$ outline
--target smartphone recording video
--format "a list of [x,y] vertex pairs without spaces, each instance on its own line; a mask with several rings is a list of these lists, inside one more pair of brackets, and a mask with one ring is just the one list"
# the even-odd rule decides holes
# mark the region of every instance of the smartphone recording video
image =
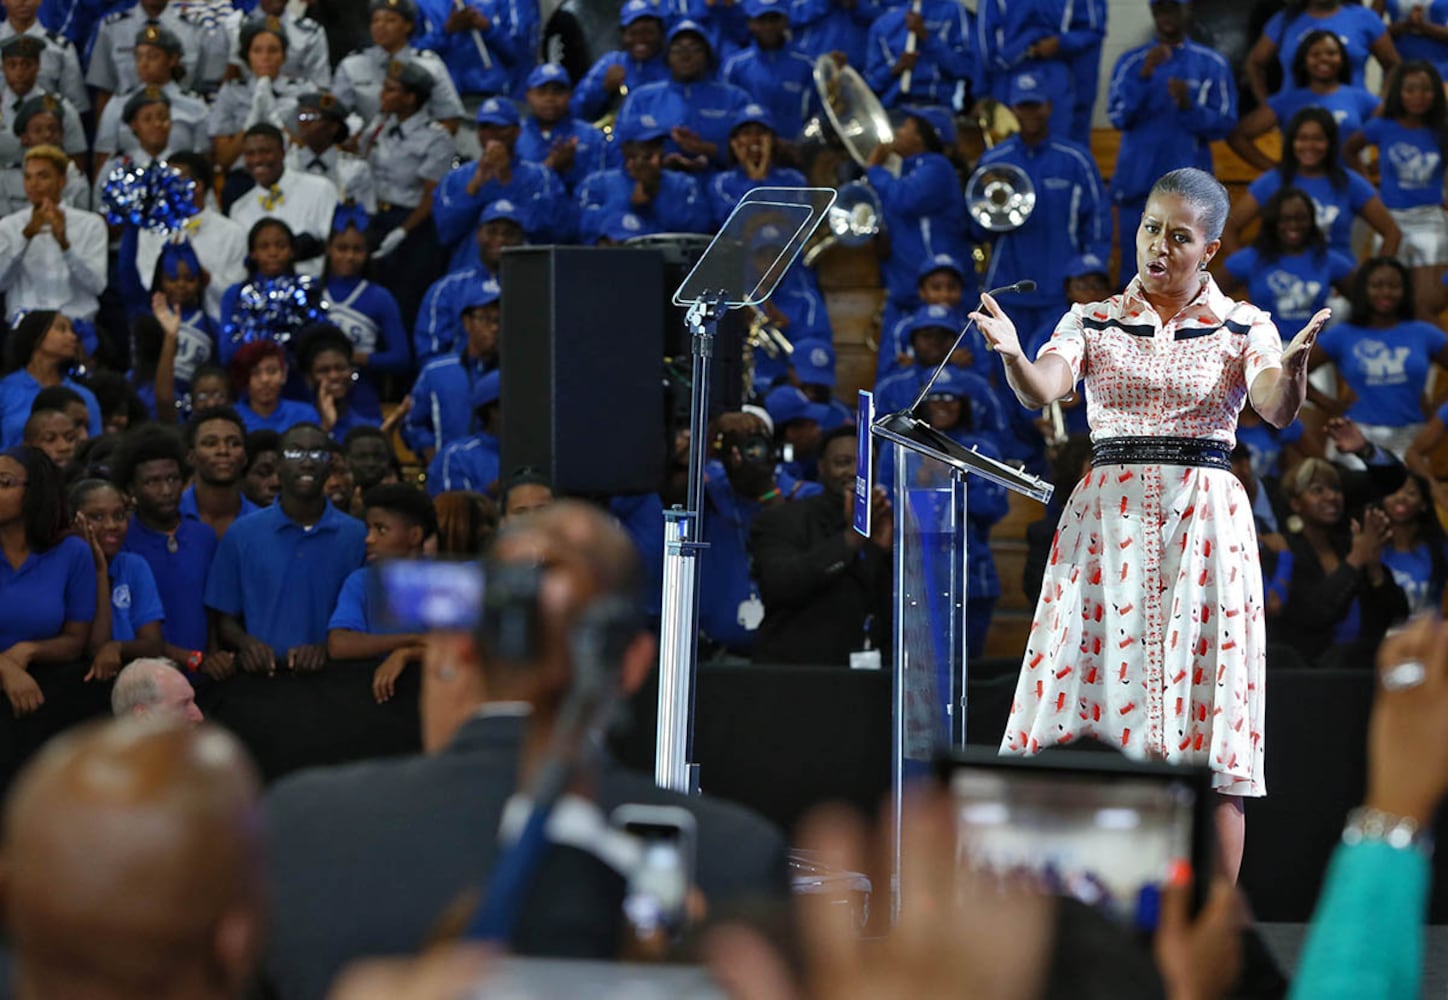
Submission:
[[[1161,893],[1174,867],[1189,863],[1195,872],[1210,872],[1211,802],[1209,773],[1204,769],[1137,763],[1108,754],[1065,752],[1027,759],[967,751],[945,762],[943,774],[955,802],[958,855],[962,864],[1011,880],[1024,879],[1044,892],[1072,897],[1127,925],[1146,932],[1156,927]],[[1207,879],[1197,879],[1198,902]]]
[[476,625],[481,610],[484,587],[484,575],[481,565],[474,561],[392,560],[378,564],[373,584],[380,589],[379,599],[385,626],[401,631],[470,630]]

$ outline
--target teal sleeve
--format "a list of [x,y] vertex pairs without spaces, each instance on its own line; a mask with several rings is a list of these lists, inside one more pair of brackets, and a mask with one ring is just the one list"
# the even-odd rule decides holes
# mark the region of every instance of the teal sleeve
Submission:
[[1431,877],[1430,860],[1418,851],[1397,849],[1380,842],[1372,841],[1338,847],[1330,863],[1288,1000],[1384,1000],[1420,996],[1424,954],[1423,929]]

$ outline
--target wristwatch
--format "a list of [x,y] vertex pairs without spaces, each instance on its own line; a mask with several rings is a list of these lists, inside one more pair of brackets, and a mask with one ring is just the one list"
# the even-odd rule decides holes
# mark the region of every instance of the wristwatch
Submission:
[[204,652],[199,650],[193,650],[188,655],[185,662],[185,665],[188,671],[193,673],[199,670],[204,660],[205,656]]
[[1430,833],[1421,829],[1416,820],[1364,806],[1352,810],[1349,814],[1341,838],[1343,843],[1350,846],[1369,841],[1382,842],[1397,850],[1417,850],[1425,854],[1432,854],[1433,839]]

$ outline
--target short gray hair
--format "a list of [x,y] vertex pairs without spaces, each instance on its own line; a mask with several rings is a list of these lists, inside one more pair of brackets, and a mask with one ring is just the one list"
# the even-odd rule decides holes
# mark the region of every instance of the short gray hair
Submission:
[[164,657],[138,658],[126,666],[116,677],[111,696],[111,708],[114,716],[123,717],[131,715],[136,707],[149,707],[160,701],[161,693],[156,682],[157,671],[161,668],[177,670],[175,663]]
[[1150,191],[1150,196],[1165,194],[1179,196],[1196,207],[1199,213],[1208,242],[1218,239],[1222,234],[1230,207],[1230,197],[1225,186],[1211,174],[1198,168],[1188,167],[1170,171],[1157,180]]

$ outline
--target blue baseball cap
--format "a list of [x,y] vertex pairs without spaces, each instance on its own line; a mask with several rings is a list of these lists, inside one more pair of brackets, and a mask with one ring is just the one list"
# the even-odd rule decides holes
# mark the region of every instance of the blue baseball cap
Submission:
[[773,14],[778,14],[782,16],[787,16],[787,4],[782,0],[743,0],[742,6],[746,17],[753,18]]
[[603,236],[615,242],[622,242],[640,236],[645,235],[653,231],[640,216],[632,212],[616,212],[611,214],[603,224],[600,230]]
[[512,221],[520,226],[524,226],[524,220],[516,205],[508,199],[500,198],[488,205],[484,210],[479,220],[479,225],[498,220]]
[[948,108],[936,105],[922,105],[910,108],[907,114],[923,122],[933,130],[943,145],[952,147],[956,141],[956,132],[952,110]]
[[777,430],[794,420],[812,420],[822,425],[830,418],[830,408],[822,404],[813,403],[800,389],[792,386],[780,386],[769,393],[765,400],[765,407]]
[[699,36],[708,47],[712,56],[714,45],[713,39],[708,30],[698,22],[691,19],[685,19],[676,23],[668,32],[666,38],[666,43],[670,43],[680,34],[690,32]]
[[562,66],[555,63],[542,63],[533,69],[526,79],[525,84],[527,90],[551,84],[558,84],[570,89],[573,85],[570,75]]
[[645,17],[650,17],[662,22],[664,17],[655,4],[645,0],[629,0],[620,9],[619,21],[621,27],[626,27],[638,20]]
[[470,404],[474,410],[498,401],[500,397],[500,372],[497,368],[481,377],[473,384],[469,397]]
[[461,298],[461,311],[485,306],[499,301],[501,294],[500,286],[497,280],[490,278],[480,283],[469,284]]
[[747,124],[755,123],[760,124],[772,131],[777,131],[769,111],[760,104],[751,102],[744,107],[736,117],[731,126],[731,132]]
[[964,283],[966,279],[966,272],[964,267],[957,258],[949,254],[941,253],[928,258],[924,261],[917,272],[917,283],[924,280],[928,276],[938,271],[945,270],[952,272]]
[[835,364],[836,360],[835,353],[829,343],[822,339],[807,339],[796,342],[790,360],[800,383],[807,385],[822,385],[832,388],[836,385]]
[[1022,72],[1013,77],[1010,83],[1007,102],[1011,105],[1048,102],[1050,99],[1044,88],[1042,79],[1032,72]]
[[947,365],[941,372],[925,399],[968,399],[970,394],[970,388],[963,373],[953,365]]
[[1071,279],[1080,278],[1088,275],[1099,274],[1105,276],[1109,275],[1107,262],[1095,254],[1086,253],[1072,257],[1068,262],[1065,269],[1065,279]]
[[954,333],[959,331],[963,325],[957,311],[942,305],[926,305],[916,310],[902,331],[901,336],[908,343],[915,332],[925,329],[944,328]]
[[651,113],[619,119],[616,129],[616,137],[619,142],[647,142],[663,138],[670,133]]
[[496,97],[488,97],[480,106],[475,119],[477,125],[491,124],[503,126],[517,126],[520,121],[518,110],[510,99]]

